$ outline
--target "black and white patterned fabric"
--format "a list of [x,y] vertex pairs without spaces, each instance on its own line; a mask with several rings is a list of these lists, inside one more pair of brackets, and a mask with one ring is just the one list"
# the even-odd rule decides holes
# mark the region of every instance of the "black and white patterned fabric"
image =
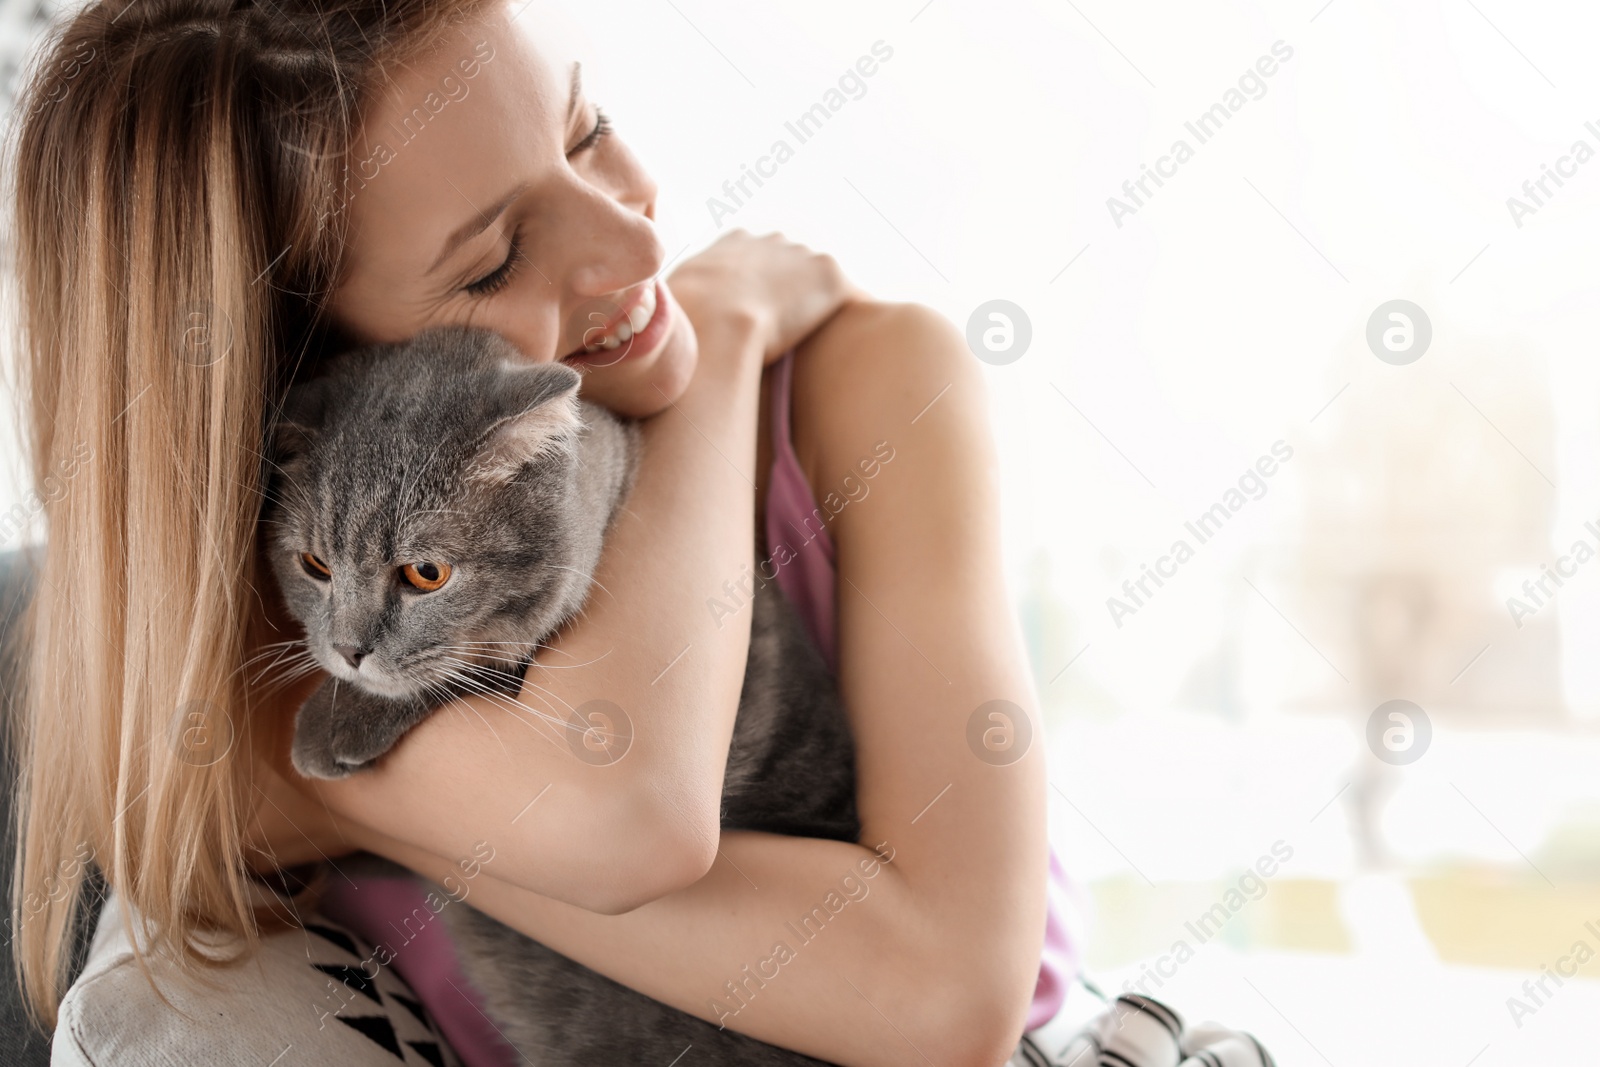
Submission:
[[373,948],[344,928],[314,916],[301,928],[264,937],[260,954],[249,962],[213,972],[207,985],[182,984],[172,963],[154,958],[151,967],[170,1005],[162,1003],[137,963],[115,896],[104,907],[87,964],[63,1001],[52,1047],[52,1067],[168,1067],[173,1064],[244,1065],[251,1067],[460,1067],[460,1063],[418,999],[391,967],[373,966]]
[[[1026,1035],[1007,1067],[1276,1067],[1272,1056],[1252,1035],[1209,1022],[1188,1026],[1174,1009],[1161,1002],[1138,994],[1125,994],[1106,1004],[1102,997],[1097,1012],[1085,1020],[1066,1015]],[[1075,983],[1072,993],[1090,988]]]

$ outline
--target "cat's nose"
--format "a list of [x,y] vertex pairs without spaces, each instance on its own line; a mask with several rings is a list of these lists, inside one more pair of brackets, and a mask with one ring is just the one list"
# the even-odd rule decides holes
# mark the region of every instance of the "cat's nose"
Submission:
[[368,653],[364,650],[360,650],[353,646],[336,644],[332,648],[353,668],[357,668]]

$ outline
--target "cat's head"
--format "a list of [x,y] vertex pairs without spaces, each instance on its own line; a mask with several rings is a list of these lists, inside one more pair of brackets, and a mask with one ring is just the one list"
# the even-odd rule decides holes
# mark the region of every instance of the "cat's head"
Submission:
[[407,342],[359,349],[333,359],[324,374],[291,390],[272,436],[272,470],[264,519],[264,543],[286,605],[304,628],[308,652],[333,676],[387,697],[423,696],[480,677],[485,662],[514,662],[581,605],[607,516],[593,514],[575,488],[578,442],[585,429],[584,408],[577,403],[578,373],[563,365],[524,361],[506,340],[486,331],[454,327],[427,331]]

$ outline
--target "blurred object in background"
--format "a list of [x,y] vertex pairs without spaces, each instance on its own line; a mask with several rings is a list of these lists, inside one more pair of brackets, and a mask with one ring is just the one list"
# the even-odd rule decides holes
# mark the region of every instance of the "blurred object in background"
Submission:
[[1290,601],[1309,638],[1349,679],[1324,674],[1289,704],[1348,709],[1352,717],[1351,784],[1345,796],[1361,866],[1387,868],[1397,864],[1383,833],[1383,813],[1406,771],[1370,751],[1364,725],[1374,709],[1391,700],[1408,700],[1422,708],[1432,729],[1552,729],[1565,724],[1557,616],[1549,610],[1515,627],[1499,594],[1506,574],[1534,573],[1550,556],[1556,499],[1555,435],[1547,367],[1525,342],[1445,335],[1433,337],[1431,357],[1399,368],[1376,360],[1363,339],[1336,362],[1332,372],[1348,385],[1317,423],[1317,435],[1302,457],[1304,511],[1296,543],[1286,547],[1284,567],[1297,589]]
[[[1546,729],[1564,722],[1558,625],[1554,611],[1541,612],[1516,629],[1501,592],[1506,574],[1533,574],[1552,557],[1556,504],[1555,428],[1546,366],[1527,340],[1435,336],[1432,357],[1401,369],[1378,364],[1364,346],[1337,361],[1333,374],[1352,384],[1318,421],[1315,443],[1303,452],[1303,519],[1285,564],[1298,589],[1294,599],[1309,635],[1349,677],[1358,701],[1369,708],[1396,697],[1415,701],[1444,724]],[[1331,674],[1294,701],[1323,706],[1347,704],[1352,690]]]

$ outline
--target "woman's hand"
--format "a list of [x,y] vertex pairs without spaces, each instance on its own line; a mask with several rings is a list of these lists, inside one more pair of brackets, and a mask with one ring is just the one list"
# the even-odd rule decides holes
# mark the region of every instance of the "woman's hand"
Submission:
[[826,322],[848,301],[863,299],[865,294],[846,279],[837,262],[830,256],[814,252],[775,233],[759,237],[735,229],[676,269],[668,281],[674,296],[701,335],[727,326],[752,332],[766,363],[771,363]]

